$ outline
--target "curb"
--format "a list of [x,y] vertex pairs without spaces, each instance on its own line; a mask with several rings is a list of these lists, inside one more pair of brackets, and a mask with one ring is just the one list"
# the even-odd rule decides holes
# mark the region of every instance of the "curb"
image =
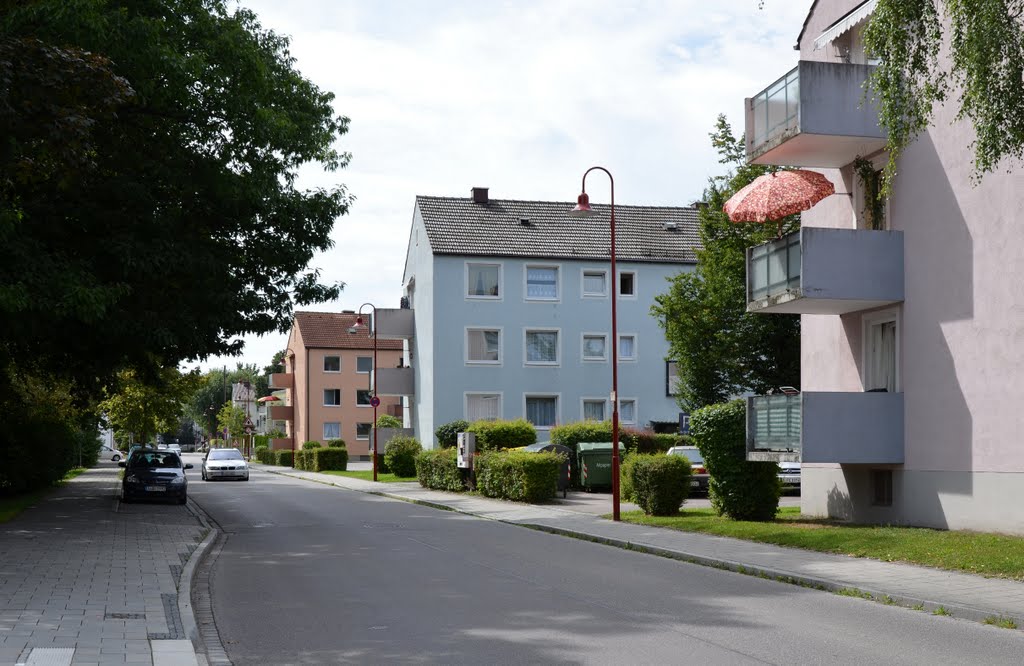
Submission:
[[199,521],[202,526],[207,529],[206,536],[193,551],[183,569],[179,582],[177,599],[179,614],[181,618],[183,631],[186,637],[195,645],[202,644],[202,637],[200,636],[193,609],[191,595],[192,581],[196,569],[213,542],[219,536],[220,532],[208,519],[204,511],[189,497],[187,508]]

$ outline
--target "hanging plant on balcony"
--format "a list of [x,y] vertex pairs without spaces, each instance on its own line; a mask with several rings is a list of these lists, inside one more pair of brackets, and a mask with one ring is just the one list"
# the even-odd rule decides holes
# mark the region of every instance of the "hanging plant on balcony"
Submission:
[[885,197],[882,191],[882,171],[876,169],[871,161],[858,156],[854,161],[854,171],[860,182],[863,194],[863,207],[862,214],[867,228],[873,230],[883,230],[885,226]]

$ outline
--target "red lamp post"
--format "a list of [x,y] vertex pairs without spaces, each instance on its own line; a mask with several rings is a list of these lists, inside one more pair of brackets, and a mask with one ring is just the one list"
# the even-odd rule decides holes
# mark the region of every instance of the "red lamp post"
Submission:
[[587,176],[591,171],[598,170],[602,171],[609,177],[611,196],[610,212],[611,304],[612,375],[611,399],[612,411],[612,477],[613,521],[620,521],[620,469],[619,446],[619,417],[617,383],[618,367],[617,308],[617,293],[618,287],[616,269],[614,180],[610,172],[605,167],[593,166],[583,174],[581,192],[578,198],[578,205],[570,212],[578,214],[586,214],[592,212],[585,186]]
[[378,348],[377,341],[376,308],[372,303],[365,303],[358,308],[355,325],[349,329],[349,334],[355,334],[364,323],[362,314],[365,307],[371,308],[373,319],[373,357],[372,380],[372,390],[371,405],[373,409],[372,438],[372,449],[371,453],[372,467],[372,477],[374,482],[378,481],[378,466],[377,457],[378,453],[377,440],[377,408],[379,404],[379,399],[377,395],[377,368],[378,364],[377,353]]

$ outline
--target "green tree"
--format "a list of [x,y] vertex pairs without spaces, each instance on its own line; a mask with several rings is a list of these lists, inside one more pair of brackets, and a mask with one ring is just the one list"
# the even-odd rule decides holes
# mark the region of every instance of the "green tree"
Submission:
[[[697,253],[698,262],[694,272],[678,274],[670,280],[669,292],[656,297],[652,312],[659,319],[670,345],[669,357],[677,363],[679,380],[679,405],[690,412],[702,406],[719,403],[748,390],[760,393],[781,385],[799,386],[799,315],[754,314],[746,312],[746,248],[766,241],[775,236],[777,225],[730,222],[721,208],[733,193],[770,168],[746,163],[743,142],[735,137],[724,115],[719,115],[711,140],[720,156],[720,162],[733,168],[725,175],[711,179],[704,195],[706,203],[699,211],[701,248]],[[783,219],[782,230],[787,233],[799,227],[799,216]]]
[[234,440],[240,440],[245,434],[245,423],[246,415],[244,410],[234,406],[229,402],[223,405],[217,415],[218,430],[222,432],[226,430],[230,438]]
[[262,27],[253,12],[222,0],[140,0],[128,4],[93,0],[3,2],[0,27],[0,237],[5,254],[0,266],[0,366],[6,358],[35,358],[48,370],[76,381],[77,392],[98,395],[124,366],[154,377],[162,364],[240,351],[242,335],[288,329],[294,307],[337,297],[341,284],[324,284],[309,264],[316,253],[330,248],[333,222],[348,210],[349,198],[343,185],[305,191],[295,186],[298,167],[312,163],[330,171],[345,167],[349,157],[334,146],[349,124],[332,109],[333,96],[298,74],[286,38]]
[[889,161],[885,170],[884,193],[889,193],[900,153],[931,123],[933,107],[954,99],[959,101],[957,119],[967,119],[977,133],[973,145],[976,180],[995,169],[1005,158],[1024,158],[1024,30],[1021,19],[1024,3],[1019,0],[887,0],[879,0],[863,34],[868,53],[880,61],[869,81],[869,91],[878,103],[880,125],[888,131]]
[[162,369],[155,382],[144,378],[135,369],[119,372],[117,390],[108,392],[108,396],[99,406],[112,428],[123,433],[130,433],[134,442],[146,442],[160,431],[177,430],[179,420],[186,407],[186,403],[200,381],[199,372],[183,373],[172,367]]

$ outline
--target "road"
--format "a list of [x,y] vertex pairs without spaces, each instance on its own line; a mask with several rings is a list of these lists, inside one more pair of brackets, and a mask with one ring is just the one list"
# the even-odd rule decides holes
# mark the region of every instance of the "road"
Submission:
[[909,664],[1018,663],[1024,643],[1021,633],[892,607],[623,550],[294,479],[254,471],[251,482],[200,482],[197,467],[190,479],[190,495],[228,534],[212,570],[213,613],[225,648],[234,664],[442,663],[447,664],[573,663],[588,664],[750,663]]

